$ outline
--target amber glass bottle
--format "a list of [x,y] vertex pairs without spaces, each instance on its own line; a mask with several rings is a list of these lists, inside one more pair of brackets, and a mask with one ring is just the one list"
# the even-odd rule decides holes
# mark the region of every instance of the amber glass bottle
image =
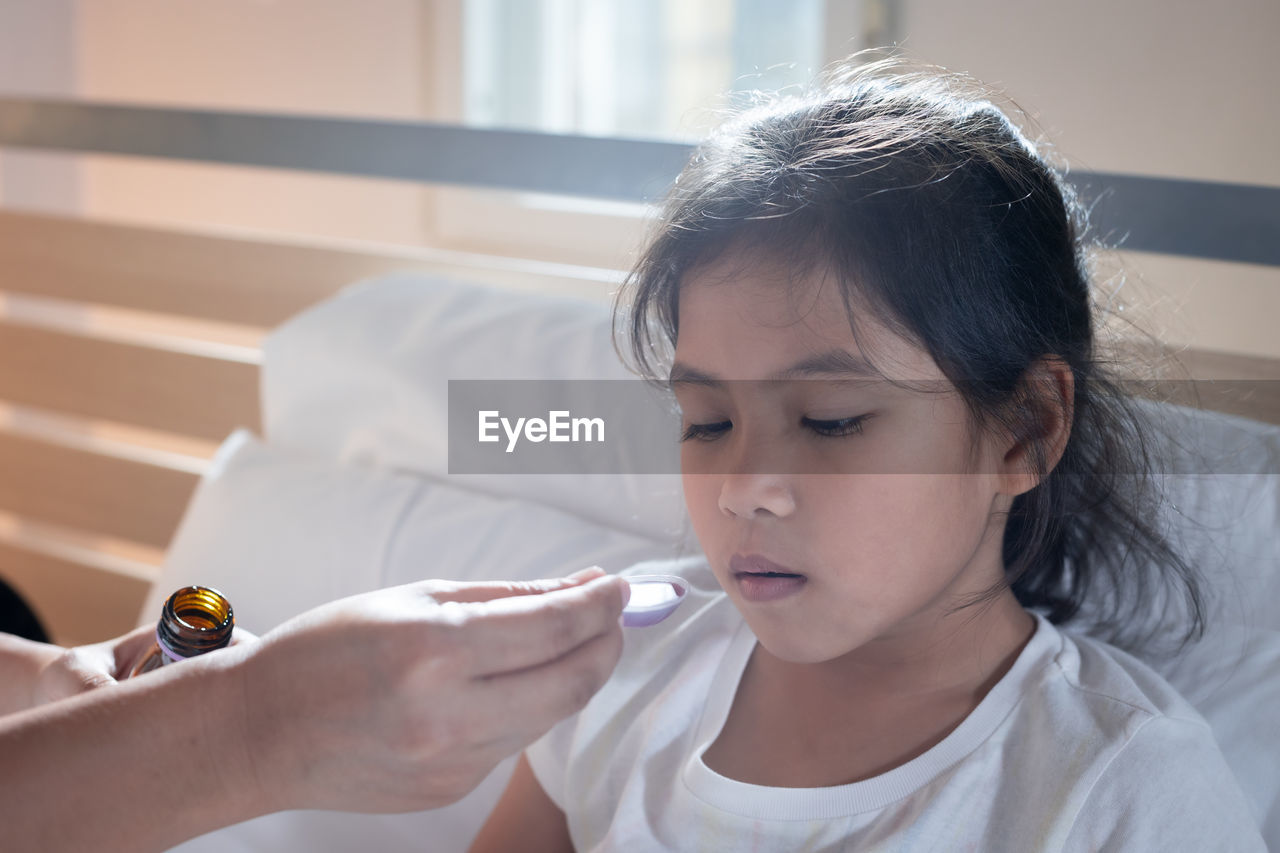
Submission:
[[129,675],[135,676],[168,664],[224,647],[230,642],[235,619],[229,601],[218,590],[200,586],[189,586],[174,592],[165,603],[156,631],[157,641]]

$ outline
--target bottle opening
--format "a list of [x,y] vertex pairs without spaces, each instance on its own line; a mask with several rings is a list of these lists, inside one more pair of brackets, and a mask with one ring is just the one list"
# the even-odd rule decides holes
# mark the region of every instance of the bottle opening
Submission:
[[216,589],[199,586],[190,586],[178,590],[170,596],[164,607],[157,633],[161,645],[172,657],[183,658],[201,654],[229,644],[234,623],[234,616],[229,600]]
[[195,630],[219,630],[229,624],[232,618],[232,610],[229,602],[219,591],[206,587],[192,586],[177,591],[169,598],[169,605],[176,619],[186,626]]

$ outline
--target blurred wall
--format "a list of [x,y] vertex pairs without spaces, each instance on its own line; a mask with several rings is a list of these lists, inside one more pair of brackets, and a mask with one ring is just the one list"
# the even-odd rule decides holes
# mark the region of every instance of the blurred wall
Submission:
[[[1273,0],[1228,0],[1214,5],[1173,0],[1079,0],[1073,3],[1001,0],[890,0],[894,32],[914,56],[973,74],[1002,88],[1039,121],[1072,168],[1280,185],[1280,116],[1273,91],[1280,78],[1280,53],[1270,44],[1280,32],[1280,4]],[[460,0],[81,0],[6,0],[0,4],[0,91],[65,95],[139,103],[407,119],[456,119],[460,113]],[[0,155],[0,197],[6,205],[80,211],[86,215],[143,222],[230,225],[276,231],[416,244],[439,241],[443,215],[463,219],[445,192],[396,182],[296,174],[272,170],[162,163],[115,157],[74,157],[7,152]],[[1139,323],[1173,344],[1280,358],[1272,317],[1280,316],[1280,272],[1272,268],[1122,252],[1101,259],[1102,292],[1115,297]],[[616,248],[639,242],[640,224],[622,218],[594,237],[571,228],[580,246],[569,249],[522,226],[527,239],[505,250],[584,263],[626,265],[629,255]],[[487,218],[469,231],[493,238],[455,245],[504,252],[502,232]],[[546,229],[564,229],[548,214]]]
[[[148,105],[415,120],[430,114],[432,88],[423,65],[433,54],[426,4],[420,0],[239,0],[211,3],[200,0],[5,0],[0,5],[0,91],[39,96],[70,97]],[[51,211],[75,211],[87,216],[151,224],[221,225],[294,233],[416,244],[424,242],[429,224],[428,188],[405,183],[251,168],[173,163],[135,158],[4,152],[0,198],[6,206]]]
[[[21,2],[0,2],[0,93],[11,92],[34,96],[60,97],[75,92],[78,78],[77,69],[78,58],[74,36],[78,0],[25,1]],[[80,169],[70,158],[34,152],[0,150],[0,204],[53,211],[78,209],[80,203]]]
[[[154,105],[419,120],[425,113],[421,2],[414,0],[270,0],[209,3],[202,0],[80,0],[78,23],[78,94],[86,98]],[[130,162],[123,158],[88,157],[83,172],[83,212],[88,215],[143,221],[182,223],[223,223],[262,229],[419,244],[425,236],[423,188],[403,183],[249,168]]]
[[[898,27],[904,46],[918,58],[966,72],[1003,90],[1035,118],[1072,168],[1280,186],[1280,118],[1276,90],[1280,82],[1280,53],[1274,46],[1280,31],[1280,4],[1274,0],[1225,0],[1216,4],[1175,0],[1078,0],[1071,2],[989,0],[901,0]],[[1123,297],[1139,322],[1169,341],[1231,352],[1280,358],[1280,339],[1273,319],[1280,316],[1280,270],[1254,265],[1198,261],[1128,252],[1105,259],[1104,274],[1124,275]]]

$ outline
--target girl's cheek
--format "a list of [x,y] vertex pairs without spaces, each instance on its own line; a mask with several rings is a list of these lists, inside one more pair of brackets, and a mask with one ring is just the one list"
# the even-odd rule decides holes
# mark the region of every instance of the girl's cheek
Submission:
[[687,509],[691,517],[696,523],[704,520],[718,511],[718,496],[719,492],[718,479],[710,475],[689,474],[685,473],[682,478],[683,490]]

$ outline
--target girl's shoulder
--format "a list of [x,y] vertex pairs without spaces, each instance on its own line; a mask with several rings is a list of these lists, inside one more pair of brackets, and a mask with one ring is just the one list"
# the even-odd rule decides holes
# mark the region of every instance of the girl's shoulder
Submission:
[[[1049,622],[1037,612],[1036,657],[1015,704],[1015,710],[978,754],[996,749],[1003,784],[1040,802],[1051,814],[1052,836],[1063,851],[1110,849],[1225,849],[1212,839],[1231,838],[1237,850],[1259,850],[1255,820],[1206,720],[1169,682],[1142,660],[1097,638]],[[1039,813],[1027,813],[1033,824],[1047,827]]]
[[1055,637],[1058,650],[1052,655],[1050,672],[1052,679],[1046,681],[1046,686],[1052,685],[1075,705],[1085,710],[1100,724],[1122,725],[1129,730],[1153,718],[1165,717],[1208,728],[1208,723],[1186,698],[1150,665],[1128,652],[1101,640],[1068,627],[1055,626],[1042,616],[1036,615]]
[[[1029,710],[1059,741],[1060,760],[1071,760],[1075,775],[1069,810],[1074,816],[1065,850],[1108,849],[1207,849],[1264,850],[1248,800],[1222,753],[1209,724],[1195,707],[1146,662],[1099,639],[1068,630],[1056,629],[1062,643]],[[1047,765],[1029,755],[1040,773]]]

